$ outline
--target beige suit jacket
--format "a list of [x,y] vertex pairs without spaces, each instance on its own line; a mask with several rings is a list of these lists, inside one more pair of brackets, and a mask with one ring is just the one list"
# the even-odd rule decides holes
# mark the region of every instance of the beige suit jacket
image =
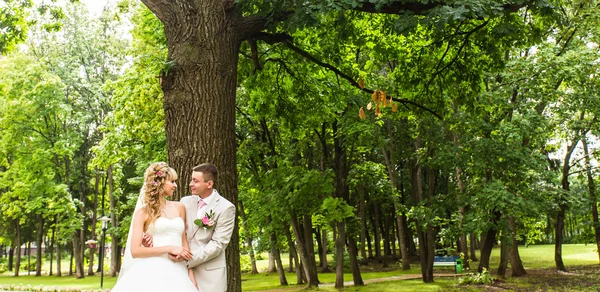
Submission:
[[188,268],[193,268],[200,292],[219,292],[227,290],[227,270],[225,254],[225,250],[230,241],[234,228],[236,213],[236,209],[234,205],[223,197],[215,190],[212,191],[210,204],[203,208],[203,212],[207,213],[211,211],[215,214],[213,218],[217,224],[211,228],[206,228],[200,227],[194,224],[194,220],[199,219],[197,215],[199,196],[187,196],[181,199],[186,209],[186,229],[187,237],[193,257],[188,263]]

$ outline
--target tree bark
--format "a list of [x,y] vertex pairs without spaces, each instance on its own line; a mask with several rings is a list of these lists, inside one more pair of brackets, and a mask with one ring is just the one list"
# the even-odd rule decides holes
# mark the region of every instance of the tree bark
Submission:
[[312,268],[309,263],[308,256],[304,244],[304,240],[302,240],[302,236],[298,222],[295,212],[292,211],[290,215],[291,219],[291,223],[293,232],[296,239],[296,243],[298,247],[298,251],[301,259],[302,267],[303,267],[308,285],[308,287],[317,287],[319,283],[317,274],[316,267]]
[[[107,180],[109,196],[110,207],[111,213],[110,211],[111,226],[114,231],[118,225],[117,211],[117,207],[116,205],[117,199],[115,196],[115,189],[113,169],[113,165],[109,165],[107,169]],[[109,274],[111,277],[115,277],[120,268],[119,266],[120,252],[119,248],[120,242],[120,238],[117,234],[113,233],[111,235],[111,263],[110,265]],[[104,258],[105,256],[105,246],[101,253]]]
[[506,274],[506,271],[508,263],[509,249],[510,247],[506,239],[501,241],[501,245],[500,260],[497,272],[497,275],[502,278],[504,278]]
[[361,275],[359,264],[357,258],[358,250],[356,241],[354,237],[349,235],[347,239],[348,243],[348,250],[350,262],[351,272],[352,270],[353,282],[354,286],[364,286],[364,282]]
[[14,260],[15,250],[16,250],[14,245],[11,244],[9,251],[8,260],[8,269],[9,271],[13,271],[14,267]]
[[302,269],[300,265],[300,263],[297,250],[294,244],[294,242],[290,232],[289,227],[288,227],[284,229],[284,230],[288,243],[288,247],[290,252],[289,256],[295,263],[296,280],[296,284],[299,285],[303,284]]
[[578,140],[574,140],[571,144],[567,145],[567,150],[564,158],[562,170],[562,179],[561,181],[562,193],[559,194],[558,203],[559,210],[557,214],[555,229],[555,262],[557,270],[565,272],[567,271],[562,258],[562,246],[564,238],[564,227],[565,215],[567,207],[567,202],[563,197],[568,195],[570,191],[569,173],[570,171],[570,159],[578,143]]
[[271,253],[277,266],[277,270],[279,278],[280,284],[280,285],[285,286],[289,285],[288,284],[285,274],[285,270],[282,263],[280,253],[278,246],[277,236],[275,232],[273,230],[270,235]]
[[[239,48],[242,40],[263,27],[255,28],[242,17],[237,10],[233,9],[235,2],[230,0],[188,1],[141,0],[163,23],[168,49],[168,58],[159,79],[164,95],[165,130],[167,141],[168,162],[178,172],[180,181],[189,183],[192,168],[200,163],[207,162],[213,163],[219,170],[219,178],[215,185],[220,194],[237,207],[238,202],[235,125],[236,121],[235,104],[237,81],[237,68]],[[241,291],[241,276],[239,256],[239,243],[238,224],[236,219],[232,237],[226,251],[228,283],[227,290],[233,292]],[[187,188],[177,189],[173,199],[177,200],[187,192]]]
[[303,237],[304,241],[304,245],[306,249],[308,262],[305,264],[310,265],[310,269],[317,275],[317,268],[314,248],[314,244],[312,228],[312,215],[303,215],[303,222],[302,226],[304,231],[304,235]]
[[595,233],[596,249],[598,254],[599,262],[600,264],[600,225],[598,211],[598,202],[595,190],[595,185],[594,178],[592,173],[592,169],[589,152],[587,140],[583,138],[583,145],[585,157],[585,166],[587,170],[586,172],[591,205],[593,228]]
[[255,256],[252,243],[253,239],[252,233],[250,232],[249,227],[247,222],[247,218],[243,204],[243,203],[240,199],[239,204],[239,213],[242,220],[242,224],[244,224],[244,228],[247,246],[248,246],[248,251],[251,263],[251,274],[258,274],[258,273]]
[[44,221],[43,216],[40,215],[38,226],[36,244],[37,248],[36,249],[36,272],[35,276],[39,277],[40,275],[41,277],[42,261],[42,247],[44,231]]
[[399,239],[400,251],[402,259],[402,270],[409,270],[410,268],[410,261],[408,252],[406,233],[403,227],[404,225],[405,227],[404,220],[404,216],[399,214],[400,215],[396,215],[398,233]]
[[84,278],[84,273],[83,256],[81,252],[80,234],[81,230],[80,232],[76,232],[73,236],[72,242],[73,244],[72,251],[74,256],[75,264],[75,270],[76,278],[79,279]]
[[338,222],[336,225],[337,233],[336,244],[336,275],[335,288],[340,289],[344,288],[344,264],[345,230],[345,224],[342,222]]
[[327,250],[328,242],[327,231],[325,228],[321,228],[321,250],[320,254],[321,268],[321,272],[325,273],[330,271],[327,260]]
[[475,233],[470,233],[470,246],[469,244],[470,250],[470,257],[472,261],[478,261],[476,253],[477,243],[475,242],[477,242]]
[[489,262],[491,253],[496,240],[497,230],[496,224],[500,219],[501,216],[499,212],[495,211],[494,214],[494,218],[492,224],[488,229],[485,235],[485,239],[483,240],[483,244],[481,248],[480,263],[479,261],[478,272],[481,273],[485,267],[485,269],[490,269]]
[[[93,214],[92,213],[91,235],[91,239],[95,239],[98,208],[99,187],[99,183],[100,175],[97,169],[96,171],[94,189],[94,198],[92,210]],[[89,253],[89,258],[88,275],[90,276],[94,275],[94,257],[96,249],[94,248],[89,248],[90,252]]]
[[21,234],[20,225],[17,220],[14,221],[16,236],[15,234],[16,242],[15,244],[16,248],[16,257],[14,271],[14,276],[17,277],[19,276],[20,267],[21,259],[21,244],[22,246],[21,239]]
[[509,257],[511,265],[512,273],[512,277],[518,277],[523,276],[527,274],[525,270],[521,259],[519,253],[518,249],[518,245],[516,237],[517,233],[517,227],[516,220],[514,216],[509,216],[508,221],[509,228],[511,233],[510,237],[511,243],[509,253]]
[[366,249],[368,233],[367,226],[366,216],[365,197],[365,193],[366,193],[364,184],[360,183],[358,187],[359,201],[359,208],[358,208],[361,225],[360,236],[360,241],[361,245],[360,248],[361,260],[361,264],[366,265],[368,264],[367,253]]

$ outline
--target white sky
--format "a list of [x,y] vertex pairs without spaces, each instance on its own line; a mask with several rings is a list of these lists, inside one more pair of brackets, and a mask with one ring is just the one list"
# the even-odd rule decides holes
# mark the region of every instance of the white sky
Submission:
[[91,14],[96,15],[100,13],[107,2],[112,1],[110,0],[80,0],[80,2],[85,3],[88,8],[89,9]]

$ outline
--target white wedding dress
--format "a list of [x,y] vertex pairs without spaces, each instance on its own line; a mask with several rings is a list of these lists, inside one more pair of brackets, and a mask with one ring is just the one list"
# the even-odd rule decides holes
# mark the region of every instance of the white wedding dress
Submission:
[[[166,292],[170,291],[185,292],[198,292],[188,276],[187,268],[184,262],[174,262],[165,255],[154,257],[134,259],[131,264],[119,278],[111,292],[129,292],[133,291],[154,292]],[[169,245],[182,246],[182,235],[185,227],[182,217],[171,218],[159,217],[148,228],[147,232],[153,236],[153,245],[156,247]]]

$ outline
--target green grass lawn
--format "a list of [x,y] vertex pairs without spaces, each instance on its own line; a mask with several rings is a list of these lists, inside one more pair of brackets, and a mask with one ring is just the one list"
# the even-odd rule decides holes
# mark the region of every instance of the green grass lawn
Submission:
[[[83,279],[76,279],[71,276],[56,277],[52,276],[44,276],[40,277],[28,276],[26,271],[21,271],[21,277],[12,277],[11,273],[7,272],[0,276],[0,285],[19,285],[67,287],[89,290],[100,289],[100,277],[98,272],[96,276],[87,276]],[[420,280],[405,280],[371,283],[364,287],[347,287],[342,291],[441,291],[457,289],[461,291],[481,291],[476,288],[462,287],[456,288],[457,280],[453,278],[436,278],[435,283],[425,284]],[[278,289],[278,291],[294,291],[304,289],[304,285],[293,285],[296,281],[295,273],[286,272],[287,281],[290,285],[286,287],[279,286],[279,281],[277,273],[265,274],[268,260],[260,260],[256,263],[261,274],[254,275],[242,274],[242,285],[243,291],[258,291],[272,289]],[[522,246],[519,250],[526,269],[554,268],[554,245],[533,245],[526,247]],[[563,260],[566,266],[585,265],[593,265],[598,264],[598,256],[593,245],[563,245]],[[363,280],[382,278],[407,274],[421,274],[417,262],[411,265],[412,269],[408,271],[401,271],[396,263],[389,264],[398,268],[383,272],[370,272],[367,267],[361,267]],[[335,273],[319,273],[319,280],[326,284],[335,282]],[[499,249],[494,249],[490,261],[492,266],[491,271],[495,271],[499,261]],[[104,276],[104,288],[110,288],[115,284],[116,278]],[[318,288],[319,291],[337,291],[337,289],[323,286]],[[352,281],[352,274],[347,273],[343,276],[345,281]],[[288,263],[287,253],[281,257],[284,263]],[[62,267],[68,267],[68,262],[64,262]],[[436,272],[445,271],[436,268]]]

